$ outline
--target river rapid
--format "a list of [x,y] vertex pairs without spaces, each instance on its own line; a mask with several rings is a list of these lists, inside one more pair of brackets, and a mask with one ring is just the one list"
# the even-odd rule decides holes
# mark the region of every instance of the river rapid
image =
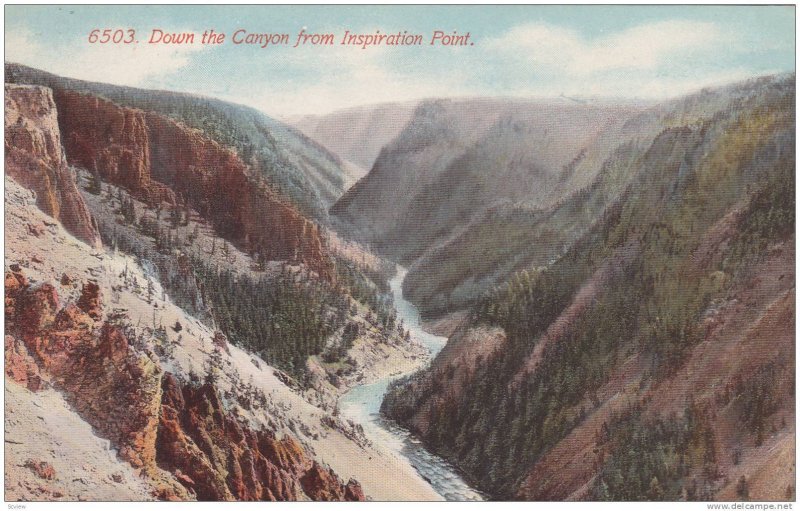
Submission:
[[[402,459],[407,460],[438,494],[448,501],[474,501],[485,500],[481,494],[469,486],[449,463],[440,457],[426,450],[420,440],[403,428],[380,414],[380,405],[391,381],[404,375],[394,375],[371,384],[358,386],[342,396],[339,401],[340,414],[363,426],[365,434],[374,445],[384,447],[387,451],[395,453]],[[402,297],[402,283],[407,273],[406,269],[399,266],[397,273],[390,283],[398,318],[417,340],[429,350],[432,359],[446,344],[447,338],[425,332],[420,325],[420,316],[417,308]]]

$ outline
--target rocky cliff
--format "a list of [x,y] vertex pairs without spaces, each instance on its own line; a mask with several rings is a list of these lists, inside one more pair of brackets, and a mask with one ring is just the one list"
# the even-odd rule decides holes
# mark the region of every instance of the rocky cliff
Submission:
[[43,87],[5,84],[5,172],[18,182],[36,193],[38,207],[47,214],[62,222],[66,229],[80,239],[95,247],[100,246],[100,238],[87,208],[77,188],[64,156],[57,118],[57,112],[51,90]]
[[[359,494],[351,479],[359,482],[366,497],[376,500],[437,499],[437,495],[409,464],[396,467],[391,482],[383,476],[383,469],[396,458],[391,452],[365,443],[355,428],[332,415],[328,404],[299,395],[295,382],[254,353],[242,350],[238,343],[221,341],[220,331],[179,308],[147,262],[140,265],[135,256],[109,250],[102,253],[74,240],[59,224],[35,206],[35,194],[7,176],[5,186],[7,257],[6,382],[6,433],[7,493],[15,500],[108,500],[193,499],[205,486],[245,498],[281,498],[290,487],[299,500],[332,498],[349,493],[351,499]],[[173,376],[185,403],[179,406],[163,380],[146,377],[148,391],[160,392],[161,399],[139,399],[140,391],[127,379],[138,359],[149,368],[149,360]],[[197,445],[200,451],[184,452],[161,441],[169,432],[162,424],[168,406],[175,411],[176,427],[186,446]],[[248,438],[273,438],[295,454],[273,458],[270,450],[237,441],[239,436],[226,437],[236,428]],[[363,339],[367,350],[378,348],[377,358],[386,363],[383,355],[394,351],[377,329],[373,337]],[[198,463],[208,459],[215,473],[195,474],[176,465],[191,454]],[[124,420],[120,412],[156,409],[156,421]],[[108,419],[133,432],[143,423],[147,432],[138,436],[117,434],[101,424]],[[250,456],[265,463],[254,468],[257,478],[271,470],[277,478],[254,485],[248,462]],[[107,390],[111,398],[98,397],[84,377],[67,375],[63,367],[93,375],[91,384]],[[149,461],[137,469],[121,455],[123,441],[132,447],[130,455]],[[110,195],[105,184],[102,195],[86,194],[89,206],[117,196],[115,188]],[[91,210],[99,219],[115,221],[114,203],[107,209]],[[45,462],[55,469],[54,479],[42,479],[36,471]],[[216,374],[214,386],[218,402],[209,397],[215,392],[201,384],[210,373]],[[50,348],[61,342],[70,359],[64,360]],[[205,402],[222,405],[209,419]],[[365,321],[369,310],[360,304],[356,320]],[[84,394],[100,402],[96,408],[81,402]],[[32,349],[37,347],[42,358],[59,376],[54,376]],[[282,460],[288,457],[302,461],[297,468]],[[239,254],[238,267],[247,268],[246,259]],[[242,468],[239,474],[228,475],[235,465]],[[35,317],[44,318],[37,334]],[[180,455],[171,462],[166,450]],[[29,316],[24,312],[30,304],[35,313]],[[107,345],[112,356],[99,353]],[[204,228],[201,236],[212,235],[211,229]],[[279,469],[266,469],[267,461]],[[64,324],[54,324],[60,315]]]
[[45,86],[55,91],[75,91],[99,97],[121,106],[159,114],[198,130],[221,145],[235,149],[245,162],[276,191],[286,198],[306,216],[324,224],[328,223],[328,209],[344,191],[350,172],[344,168],[340,159],[298,131],[252,108],[198,95],[183,94],[172,91],[138,89],[66,78],[17,64],[5,63],[5,82]]
[[527,237],[528,225],[516,232],[514,219],[506,219],[478,232],[478,241],[447,250],[481,226],[485,219],[516,206],[530,214],[556,204],[587,184],[600,169],[627,119],[643,106],[607,103],[577,104],[565,101],[474,98],[424,101],[418,105],[406,126],[379,153],[370,173],[348,190],[330,211],[341,232],[365,242],[392,259],[410,267],[403,291],[429,317],[466,308],[483,292],[508,275],[515,265],[531,263],[531,259],[549,259],[541,239],[552,236],[549,232]]
[[99,173],[102,179],[126,188],[139,198],[153,205],[166,202],[174,207],[185,202],[211,222],[219,234],[253,252],[259,252],[268,260],[285,260],[304,263],[324,277],[331,277],[331,265],[326,255],[319,228],[261,182],[234,151],[221,145],[199,132],[158,114],[120,106],[98,97],[60,89],[55,95],[67,158],[71,164]]
[[[121,457],[137,467],[152,465],[155,460],[155,435],[160,399],[160,369],[150,358],[134,349],[120,329],[108,323],[97,323],[87,312],[73,303],[61,307],[56,289],[50,284],[30,285],[20,272],[10,272],[5,277],[7,332],[23,342],[28,352],[36,362],[41,373],[46,375],[51,382],[63,390],[68,400],[83,417],[118,448]],[[91,301],[83,297],[83,303]]]
[[279,439],[270,431],[254,430],[231,414],[225,411],[217,391],[211,383],[198,386],[181,384],[174,376],[167,374],[163,381],[163,397],[158,436],[158,460],[161,465],[178,475],[178,480],[196,495],[199,500],[274,501],[298,500],[302,493],[313,500],[366,500],[359,484],[352,480],[345,484],[341,483],[337,476],[308,457],[301,445],[289,435]]
[[55,91],[55,99],[59,112],[59,124],[63,137],[66,156],[70,164],[98,173],[103,179],[125,187],[154,204],[164,201],[175,203],[175,196],[162,186],[152,181],[150,173],[150,146],[144,112],[119,107],[101,98],[67,91]]
[[196,131],[156,114],[148,113],[146,119],[152,144],[150,152],[153,178],[165,184],[182,196],[205,217],[211,219],[218,231],[223,235],[263,253],[268,260],[286,260],[303,262],[322,275],[329,276],[332,269],[325,253],[320,229],[253,176],[250,169],[233,150],[224,147]]
[[[181,499],[196,497],[201,500],[296,500],[304,496],[316,500],[365,500],[360,485],[354,481],[343,483],[330,469],[320,466],[295,439],[288,436],[279,439],[270,431],[253,429],[226,410],[213,384],[182,384],[171,374],[164,375],[156,358],[145,349],[136,348],[122,327],[100,320],[103,313],[97,285],[85,284],[77,302],[62,306],[55,287],[47,283],[32,285],[17,267],[5,274],[6,375],[34,392],[51,385],[62,391],[70,405],[103,437],[108,439],[122,458],[155,480],[162,476],[160,498]],[[165,484],[160,469],[167,470],[181,486]]]
[[369,174],[347,191],[331,210],[346,232],[370,243],[384,253],[405,264],[411,263],[426,251],[452,236],[475,216],[494,203],[506,201],[525,202],[533,206],[556,202],[576,187],[582,178],[582,173],[568,172],[567,167],[581,156],[603,131],[619,126],[635,109],[614,104],[577,106],[561,102],[483,99],[432,100],[419,103],[405,126],[380,152]]

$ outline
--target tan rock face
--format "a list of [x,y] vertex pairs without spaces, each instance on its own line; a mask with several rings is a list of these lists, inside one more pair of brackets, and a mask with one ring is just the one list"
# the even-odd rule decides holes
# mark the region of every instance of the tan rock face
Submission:
[[5,84],[5,172],[19,183],[35,192],[37,197],[37,206],[43,211],[62,223],[68,231],[94,247],[100,247],[100,237],[92,221],[91,216],[77,188],[74,178],[67,167],[62,148],[56,109],[51,90],[43,87]]
[[128,189],[141,199],[153,204],[164,202],[175,204],[185,201],[213,224],[222,236],[246,248],[261,252],[269,260],[285,260],[304,263],[328,279],[332,273],[332,264],[326,254],[319,228],[252,175],[251,170],[234,151],[219,144],[199,132],[158,114],[122,107],[97,97],[69,91],[58,91],[55,96],[67,159],[73,165],[99,172],[103,179]]
[[225,411],[213,385],[194,386],[181,384],[169,373],[163,378],[163,395],[157,447],[159,465],[175,474],[178,481],[195,494],[199,500],[284,501],[298,499],[301,491],[314,500],[365,500],[361,486],[353,480],[344,485],[333,472],[309,458],[300,444],[289,436],[279,439],[270,431],[254,431]]

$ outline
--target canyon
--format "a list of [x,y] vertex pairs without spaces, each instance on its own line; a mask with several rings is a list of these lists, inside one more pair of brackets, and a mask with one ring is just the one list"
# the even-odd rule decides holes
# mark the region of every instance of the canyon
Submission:
[[[423,350],[393,327],[375,321],[378,302],[366,302],[377,286],[358,269],[371,264],[379,273],[382,263],[356,246],[337,247],[329,234],[273,190],[233,149],[156,112],[122,106],[92,94],[37,85],[8,84],[5,91],[13,122],[7,127],[6,232],[13,249],[6,259],[6,398],[15,403],[13,417],[6,416],[6,433],[17,439],[6,450],[6,491],[22,500],[118,499],[139,500],[357,500],[394,498],[398,494],[436,500],[437,494],[398,455],[370,445],[354,424],[336,418],[336,395],[393,369],[383,359],[414,367],[425,359]],[[220,315],[210,310],[209,283],[198,281],[202,254],[206,259],[262,282],[278,278],[296,300],[306,300],[302,287],[310,284],[347,303],[343,326],[359,325],[363,335],[344,348],[345,362],[309,362],[289,375],[229,343],[225,334],[209,326]],[[86,455],[98,465],[83,470],[81,479],[69,477],[79,451],[65,452],[71,427],[93,449]],[[386,462],[397,464],[400,489],[375,476]],[[183,233],[194,241],[164,251],[162,233]],[[36,423],[35,406],[42,401],[53,405],[45,428]],[[338,350],[342,327],[322,343],[324,350]],[[354,258],[346,281],[333,264]],[[138,256],[119,254],[121,235]],[[357,283],[366,306],[351,297]],[[63,432],[46,429],[56,423],[70,425]],[[69,208],[77,208],[84,216],[63,216]],[[379,309],[382,322],[395,321]],[[204,319],[193,317],[173,299]],[[287,270],[302,281],[281,276]],[[36,435],[39,445],[28,443]],[[237,331],[226,330],[235,340]]]
[[330,278],[330,263],[324,255],[318,227],[256,180],[249,178],[247,166],[235,153],[204,136],[160,115],[121,107],[99,98],[70,91],[56,93],[55,100],[59,113],[59,126],[64,136],[68,163],[100,174],[103,180],[124,187],[151,206],[166,202],[175,207],[178,200],[194,208],[205,218],[210,219],[215,229],[233,242],[243,245],[247,251],[257,251],[270,260],[286,260],[303,263],[320,274]]
[[73,80],[6,63],[5,281],[6,492],[14,500],[159,500],[264,501],[287,500],[792,500],[795,495],[795,233],[795,75],[763,76],[661,102],[552,99],[446,98],[368,106],[290,120],[295,128],[250,109],[208,98]]
[[191,129],[200,131],[208,138],[229,149],[233,149],[257,177],[265,181],[273,192],[288,200],[305,216],[324,225],[330,223],[327,210],[343,192],[348,171],[343,168],[341,159],[297,130],[254,109],[207,97],[175,93],[168,91],[147,90],[79,80],[59,76],[22,65],[5,62],[6,83],[37,85],[50,88],[57,97],[60,91],[80,92],[111,102],[118,106],[146,112],[156,112]]
[[[524,243],[546,242],[539,234],[549,229],[559,241],[558,252],[542,254],[553,259],[522,265],[504,283],[487,286],[454,329],[447,346],[430,367],[395,384],[381,407],[383,412],[421,437],[428,447],[466,472],[477,487],[502,500],[706,500],[743,498],[781,500],[794,495],[794,384],[794,227],[794,76],[777,76],[741,83],[661,104],[635,115],[622,126],[638,134],[611,154],[585,188],[515,224],[500,214],[474,222],[452,240],[431,248],[408,272],[409,296],[431,298],[410,286],[453,285],[434,269],[451,265],[473,280],[480,270],[468,264],[464,253],[499,260],[520,255],[494,249],[492,230],[516,233]],[[430,319],[458,312],[461,303],[445,302],[427,308]],[[576,231],[562,227],[584,219]]]
[[[109,439],[121,458],[149,475],[154,487],[152,496],[168,500],[193,496],[201,500],[296,500],[301,491],[313,500],[365,500],[360,487],[354,480],[345,485],[331,472],[309,459],[298,442],[287,435],[280,440],[268,432],[251,430],[226,413],[215,387],[208,383],[198,387],[179,383],[172,374],[162,372],[150,357],[134,348],[121,328],[107,322],[96,324],[92,316],[99,319],[103,311],[96,306],[86,311],[87,293],[97,293],[97,286],[85,285],[77,305],[71,303],[59,309],[59,297],[54,287],[46,283],[31,287],[22,271],[12,272],[5,276],[6,351],[6,374],[35,391],[45,382],[61,390],[67,401],[102,437]],[[166,468],[185,489],[179,487],[159,472]]]
[[351,186],[369,172],[384,146],[394,139],[411,119],[416,103],[407,102],[372,105],[336,111],[326,115],[310,115],[288,119],[288,122],[299,129],[309,137],[319,142],[354,168],[350,181]]

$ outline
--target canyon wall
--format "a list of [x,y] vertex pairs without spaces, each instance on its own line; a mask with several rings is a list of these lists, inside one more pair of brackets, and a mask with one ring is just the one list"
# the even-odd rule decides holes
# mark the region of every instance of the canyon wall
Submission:
[[[381,410],[420,436],[428,447],[458,466],[476,486],[500,500],[790,500],[794,498],[795,188],[795,86],[793,74],[753,80],[671,101],[632,119],[626,129],[652,134],[624,147],[598,171],[596,182],[539,217],[538,223],[555,233],[582,220],[575,242],[547,265],[524,267],[483,296],[429,367],[390,388]],[[449,254],[483,261],[496,245],[508,250],[514,236],[538,249],[552,240],[533,217],[526,223],[487,222],[470,241]],[[468,259],[443,259],[442,269]],[[440,275],[430,267],[422,275]],[[476,279],[475,264],[466,266]]]
[[217,143],[199,132],[158,114],[120,106],[98,97],[60,89],[55,95],[67,159],[71,164],[99,173],[102,179],[126,188],[139,198],[155,206],[164,202],[175,208],[186,202],[212,224],[220,235],[252,251],[259,252],[268,260],[286,260],[305,264],[324,277],[331,277],[331,265],[326,255],[319,228],[252,174],[249,168],[234,151]]
[[217,391],[212,384],[196,386],[182,384],[170,373],[163,380],[163,397],[158,436],[158,460],[161,465],[179,475],[178,480],[198,496],[198,500],[275,501],[298,500],[303,493],[313,500],[365,500],[360,485],[353,480],[343,485],[334,473],[313,461],[295,439],[289,436],[278,439],[270,430],[255,431],[225,411]]
[[[313,460],[297,440],[287,435],[280,439],[270,430],[256,430],[226,410],[213,384],[180,383],[170,372],[165,374],[152,354],[135,346],[122,326],[103,321],[102,298],[90,281],[85,284],[77,302],[62,305],[55,287],[49,283],[31,284],[19,268],[13,268],[5,274],[6,375],[34,392],[51,385],[62,392],[74,410],[117,449],[120,457],[151,478],[164,491],[157,496],[162,499],[237,500],[297,500],[305,497],[315,500],[365,500],[361,486],[353,480],[343,483],[335,473]],[[165,484],[162,471],[168,471],[181,486]]]
[[5,84],[5,172],[19,183],[35,192],[37,197],[37,206],[47,214],[60,221],[69,232],[94,247],[100,246],[100,237],[67,165],[62,148],[56,108],[51,90],[43,87]]

